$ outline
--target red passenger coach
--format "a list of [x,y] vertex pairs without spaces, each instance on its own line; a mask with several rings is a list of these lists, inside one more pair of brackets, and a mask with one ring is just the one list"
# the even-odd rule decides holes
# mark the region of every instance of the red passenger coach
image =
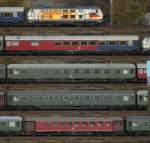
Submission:
[[[57,116],[59,117],[39,117],[32,119],[27,119],[29,123],[30,121],[34,122],[34,132],[39,133],[48,133],[46,132],[53,133],[71,132],[88,133],[113,133],[111,132],[118,133],[123,132],[124,128],[123,121],[123,119],[119,117],[66,117],[60,116],[62,117]],[[27,130],[26,132],[28,132]]]
[[146,80],[147,78],[147,73],[146,64],[137,64],[137,78],[142,80]]
[[3,109],[4,108],[6,103],[5,100],[5,93],[4,92],[0,92],[0,109]]
[[8,51],[81,51],[96,51],[96,36],[75,36],[5,36],[5,50]]

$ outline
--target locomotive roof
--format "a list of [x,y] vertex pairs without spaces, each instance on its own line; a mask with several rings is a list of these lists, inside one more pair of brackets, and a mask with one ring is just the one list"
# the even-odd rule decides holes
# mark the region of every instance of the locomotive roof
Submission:
[[146,68],[146,63],[139,63],[138,65],[137,63],[137,68]]
[[118,63],[114,64],[107,64],[109,63],[103,64],[97,64],[99,63],[95,64],[78,64],[80,63],[76,64],[65,64],[61,63],[63,64],[10,64],[9,63],[8,68],[32,68],[30,69],[36,68],[40,68],[38,69],[45,68],[77,68],[75,67],[80,68],[89,68],[87,69],[92,68],[109,68],[107,67],[112,68],[119,68],[117,67],[122,68],[135,68],[135,65],[133,64],[116,64]]
[[43,40],[75,40],[79,41],[84,40],[90,41],[91,40],[96,40],[111,41],[118,41],[118,40],[122,41],[127,40],[125,41],[130,40],[139,40],[139,36],[133,35],[134,36],[130,35],[101,35],[93,36],[95,35],[91,36],[67,36],[60,35],[56,36],[5,36],[5,40],[32,40],[30,41],[35,40],[40,40],[38,41]]
[[18,11],[19,12],[24,12],[24,7],[0,7],[0,12],[8,12],[9,11],[14,12]]
[[113,96],[118,95],[122,96],[125,95],[133,95],[136,93],[133,91],[127,91],[129,90],[125,91],[126,90],[120,91],[122,90],[118,91],[108,90],[109,91],[101,90],[97,91],[83,90],[78,90],[80,91],[75,90],[71,91],[65,90],[51,91],[52,90],[48,91],[11,91],[7,92],[8,96],[16,96],[14,95],[21,96],[40,96],[49,95],[53,95],[57,96],[61,94],[62,95],[80,95],[85,96],[89,95],[87,96],[92,95],[111,95],[111,96],[115,95]]
[[81,116],[62,116],[64,115],[60,116],[61,115],[57,116],[53,115],[54,116],[42,117],[29,117],[25,118],[25,121],[47,121],[45,122],[53,121],[57,122],[59,121],[66,122],[70,122],[68,121],[73,122],[77,122],[81,121],[85,122],[90,121],[113,121],[118,120],[116,121],[121,120],[122,122],[123,118],[119,117],[99,117],[95,116],[97,117],[93,117],[87,116],[89,117],[85,116],[87,117]]
[[41,6],[34,7],[29,10],[38,9],[100,9],[100,7],[96,6],[84,6],[86,5],[82,6],[75,6],[71,5],[67,6],[68,5],[64,6],[66,5],[62,6],[52,6],[52,7],[48,5],[48,6],[43,5],[45,6],[39,5]]
[[0,120],[17,120],[22,121],[22,117],[16,116],[0,116]]

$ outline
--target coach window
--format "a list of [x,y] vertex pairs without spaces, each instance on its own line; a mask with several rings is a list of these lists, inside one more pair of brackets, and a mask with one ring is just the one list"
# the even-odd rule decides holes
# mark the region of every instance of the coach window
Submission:
[[92,46],[96,45],[96,41],[89,41],[89,45],[94,45]]
[[70,44],[70,42],[66,41],[64,43],[65,46],[69,46]]
[[67,123],[71,126],[72,126],[72,122],[70,121]]
[[54,72],[56,74],[60,73],[59,72],[59,69],[55,69]]
[[79,15],[79,17],[81,20],[83,16],[81,15]]
[[6,17],[12,17],[13,15],[13,13],[7,12],[8,13],[3,13],[3,16]]
[[84,72],[85,73],[87,74],[91,72],[90,71],[89,69],[85,69]]
[[110,74],[110,70],[104,70],[104,73],[108,74],[109,72]]
[[80,96],[74,96],[73,100],[74,98],[74,101],[79,101],[80,100]]
[[63,18],[66,19],[68,18],[68,15],[63,15]]
[[70,10],[71,13],[75,13],[75,10],[73,9]]
[[130,72],[132,75],[134,73],[134,69],[131,69]]
[[106,46],[106,41],[99,41],[99,46]]
[[75,15],[70,15],[70,18],[75,19]]
[[70,97],[71,96],[63,96],[63,101],[69,101]]
[[100,99],[99,96],[94,96],[94,101],[98,101]]
[[39,46],[39,42],[37,41],[32,41],[31,44],[33,46]]
[[94,72],[95,73],[100,73],[100,70],[99,69],[95,69]]
[[4,127],[8,124],[5,122],[1,122],[0,125],[2,127]]
[[90,96],[86,96],[85,95],[84,100],[89,101],[90,100]]
[[68,13],[68,10],[63,10],[63,13]]
[[79,126],[79,122],[74,122],[74,126],[77,127]]
[[79,73],[79,69],[75,69],[74,72],[75,73]]
[[109,45],[111,46],[115,46],[116,45],[116,41],[109,41]]
[[60,41],[56,41],[55,44],[55,46],[61,46],[61,42]]
[[81,41],[81,45],[87,45],[87,41]]
[[147,70],[145,69],[142,70],[144,71],[142,72],[147,73]]
[[18,41],[14,41],[10,44],[12,44],[12,46],[19,46],[19,42]]
[[99,127],[101,127],[103,124],[103,122],[98,122],[97,125]]
[[129,40],[128,43],[129,46],[133,46],[133,41],[131,40]]
[[69,70],[68,69],[64,69],[64,73],[67,74],[69,73]]
[[82,122],[82,126],[85,127],[87,126],[87,122]]
[[80,44],[76,41],[74,41],[73,40],[72,45],[78,45]]
[[115,70],[116,75],[117,74],[120,74],[122,72],[119,70]]
[[148,126],[148,122],[143,122],[143,126]]
[[122,46],[126,46],[127,45],[127,41],[119,41],[119,45]]
[[95,122],[90,121],[92,122],[90,122],[90,127],[94,127],[95,126]]

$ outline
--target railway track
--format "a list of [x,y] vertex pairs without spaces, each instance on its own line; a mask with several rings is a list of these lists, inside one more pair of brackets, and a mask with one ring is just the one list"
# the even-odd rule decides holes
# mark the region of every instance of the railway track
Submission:
[[41,110],[25,111],[18,111],[20,110],[16,111],[12,110],[13,111],[0,111],[0,116],[4,116],[8,115],[17,116],[15,115],[24,117],[33,116],[41,116],[58,115],[66,115],[70,116],[74,115],[75,117],[75,115],[88,116],[119,116],[123,117],[131,115],[141,115],[141,116],[145,115],[149,115],[150,112],[148,112],[145,110],[134,110],[136,111],[130,110],[132,111],[122,110],[117,111],[115,110],[109,110],[105,111],[101,110],[91,110],[85,109],[87,110],[62,110],[64,111],[60,110]]
[[86,84],[88,83],[68,83],[60,84],[62,83],[54,84],[31,84],[22,84],[16,83],[18,84],[1,84],[0,86],[0,90],[6,91],[9,90],[54,90],[58,89],[67,90],[98,90],[146,90],[147,88],[147,84],[145,83],[128,84],[124,83],[120,84],[119,83],[113,84],[106,84],[92,83]]
[[60,56],[52,55],[50,56],[16,56],[1,56],[0,59],[0,63],[4,63],[8,64],[15,63],[134,63],[132,64],[140,63],[144,63],[148,60],[150,59],[150,55],[141,55],[139,59],[139,55],[124,55],[123,57],[119,55],[118,56],[114,55],[81,55],[83,56],[75,55],[66,55]]
[[101,137],[97,137],[93,136],[95,137],[79,136],[81,137],[77,136],[71,137],[72,136],[68,137],[43,137],[45,138],[38,136],[39,137],[22,136],[16,136],[14,137],[0,137],[0,142],[5,142],[10,143],[14,141],[16,142],[23,143],[35,143],[39,142],[48,143],[90,143],[88,142],[93,143],[97,143],[111,141],[118,141],[122,142],[126,141],[126,142],[130,141],[131,143],[131,141],[136,142],[134,141],[143,142],[149,142],[150,140],[150,136],[109,136]]
[[19,27],[0,27],[0,35],[40,35],[38,34],[45,35],[62,35],[66,34],[68,35],[91,34],[98,34],[102,35],[111,34],[117,34],[115,35],[122,34],[120,35],[125,34],[137,34],[140,36],[149,35],[150,31],[149,26],[135,26],[137,25],[129,26],[125,26],[127,27],[121,26],[114,26],[112,27],[108,25],[104,26],[100,26],[94,27],[96,26],[81,27],[83,26],[75,27],[71,27],[73,26],[67,27],[69,26],[63,27],[49,27],[51,26],[45,27],[23,27],[25,26]]

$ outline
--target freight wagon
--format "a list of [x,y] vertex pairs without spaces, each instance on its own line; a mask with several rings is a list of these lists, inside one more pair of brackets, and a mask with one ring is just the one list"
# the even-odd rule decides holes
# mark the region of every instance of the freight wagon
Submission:
[[104,110],[110,110],[133,109],[146,109],[148,105],[148,91],[143,90],[139,91],[116,91],[110,90],[106,91],[100,90],[101,91],[80,90],[79,91],[75,90],[69,91],[63,90],[60,90],[56,91],[9,91],[5,93],[1,92],[0,93],[0,109],[5,110],[23,110],[48,109],[52,110],[57,109],[61,110],[68,109],[66,110],[79,109],[85,109]]
[[77,64],[11,64],[7,66],[3,65],[0,65],[1,73],[0,81],[7,82],[115,82],[146,82],[147,77],[146,76],[146,64],[140,64],[136,65],[132,64],[107,64],[109,63],[103,64],[96,63],[94,64],[79,64],[75,63]]
[[47,116],[42,116],[44,117],[36,116],[23,117],[13,116],[0,116],[0,135],[7,135],[5,136],[14,135],[25,135],[36,136],[40,135],[45,136],[60,136],[64,135],[69,136],[85,135],[90,136],[95,135],[108,136],[117,135],[121,136],[132,135],[146,135],[150,134],[150,116],[129,116],[122,118],[124,117],[110,116],[85,116],[75,115],[77,116],[71,115],[70,116],[64,115],[51,115]]

